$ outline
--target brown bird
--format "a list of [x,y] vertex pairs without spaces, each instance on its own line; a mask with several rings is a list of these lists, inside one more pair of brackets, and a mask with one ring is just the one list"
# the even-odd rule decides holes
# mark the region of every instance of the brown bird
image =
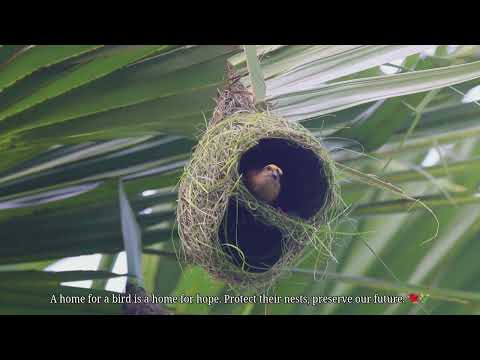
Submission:
[[281,189],[280,177],[284,175],[281,168],[274,164],[270,164],[259,170],[257,169],[248,170],[246,174],[246,184],[248,189],[261,200],[269,204],[273,204],[278,197]]

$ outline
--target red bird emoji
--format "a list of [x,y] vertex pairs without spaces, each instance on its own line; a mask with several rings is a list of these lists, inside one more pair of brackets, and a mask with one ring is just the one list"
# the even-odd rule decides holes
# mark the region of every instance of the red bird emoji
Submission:
[[412,293],[410,294],[408,294],[408,298],[411,302],[415,304],[419,302],[420,300],[420,296],[418,294]]

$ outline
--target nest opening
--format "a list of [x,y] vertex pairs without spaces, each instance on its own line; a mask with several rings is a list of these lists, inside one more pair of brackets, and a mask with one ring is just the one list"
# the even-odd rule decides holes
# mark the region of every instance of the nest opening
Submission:
[[231,198],[222,222],[219,228],[218,235],[223,251],[228,255],[228,259],[235,265],[248,272],[257,273],[268,271],[283,255],[283,236],[279,229],[274,226],[265,224],[260,221],[256,218],[242,205],[235,198]]
[[325,174],[323,162],[314,152],[290,140],[277,138],[266,138],[260,140],[258,144],[247,151],[242,156],[239,163],[239,173],[244,174],[248,169],[255,168],[262,168],[270,163],[276,164],[283,170],[284,174],[281,179],[281,191],[278,199],[277,204],[284,212],[293,214],[303,219],[307,220],[317,213],[325,204],[329,184]]
[[[244,178],[247,171],[252,168],[260,169],[271,163],[278,165],[284,172],[281,181],[281,192],[276,204],[285,212],[307,220],[313,216],[324,206],[329,185],[324,170],[324,164],[314,152],[286,139],[274,138],[265,138],[242,155],[238,165],[238,171]],[[262,272],[267,271],[282,257],[284,245],[282,233],[274,226],[265,224],[251,214],[248,210],[232,197],[229,202],[225,215],[218,232],[219,239],[223,249],[234,264],[250,272]]]

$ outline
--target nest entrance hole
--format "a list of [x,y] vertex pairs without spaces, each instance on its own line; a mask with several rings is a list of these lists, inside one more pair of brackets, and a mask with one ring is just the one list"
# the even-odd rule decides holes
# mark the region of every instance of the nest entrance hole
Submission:
[[[271,163],[280,167],[284,174],[281,179],[281,191],[276,204],[285,212],[307,220],[318,212],[323,206],[326,200],[329,184],[325,175],[323,162],[314,152],[286,139],[269,138],[260,140],[258,144],[244,153],[239,163],[239,173],[245,175],[249,169],[260,169]],[[223,248],[234,264],[250,272],[264,272],[271,268],[283,255],[283,240],[281,232],[275,226],[264,224],[258,220],[234,198],[230,198],[228,209],[220,226],[218,235]]]
[[281,190],[276,204],[285,212],[290,213],[306,220],[316,214],[323,206],[326,200],[329,184],[325,174],[323,161],[314,152],[286,139],[269,138],[260,140],[258,144],[247,151],[242,157],[239,164],[239,172],[244,175],[247,170],[254,168],[260,169],[269,164],[272,163],[280,167],[284,173],[281,179]]
[[256,273],[268,271],[282,256],[282,234],[276,227],[265,224],[259,221],[243,206],[234,197],[229,200],[227,211],[220,226],[218,235],[224,251],[235,265],[247,271]]

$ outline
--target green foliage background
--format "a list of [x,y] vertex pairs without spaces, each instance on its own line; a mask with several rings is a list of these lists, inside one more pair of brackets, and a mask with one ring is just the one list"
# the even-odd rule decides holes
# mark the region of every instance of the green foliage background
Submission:
[[[201,269],[182,265],[171,255],[172,247],[176,193],[172,192],[198,133],[212,113],[216,91],[222,87],[225,61],[230,61],[244,77],[242,81],[249,85],[245,53],[241,46],[178,46],[170,45],[100,46],[96,45],[42,46],[2,45],[0,51],[0,314],[89,314],[119,313],[119,306],[104,304],[100,306],[50,305],[48,294],[109,294],[104,289],[117,253],[123,250],[117,179],[122,178],[128,198],[141,228],[144,249],[143,264],[146,290],[155,294],[218,295],[236,293],[210,277]],[[480,84],[480,47],[465,45],[450,48],[443,44],[425,56],[426,45],[309,46],[261,45],[256,47],[266,86],[266,99],[271,105],[270,110],[293,121],[299,121],[322,139],[337,162],[367,174],[374,174],[404,189],[410,195],[420,199],[434,211],[439,221],[438,238],[421,245],[437,231],[434,216],[415,203],[343,173],[341,191],[350,213],[339,226],[335,252],[338,262],[317,264],[314,252],[269,290],[272,295],[356,295],[424,293],[430,295],[424,305],[349,305],[333,304],[314,307],[291,304],[265,305],[255,304],[224,305],[178,304],[171,308],[180,314],[408,314],[412,313],[467,314],[480,312],[480,268],[477,257],[480,252],[480,171],[480,103],[463,103],[464,94]],[[51,273],[40,271],[53,262],[64,257],[104,253],[98,272],[83,271]],[[61,282],[93,278],[95,290],[65,287]],[[426,155],[438,148],[440,160],[432,166],[421,166]],[[389,75],[381,71],[384,64],[398,71]],[[152,196],[142,196],[142,191],[159,190]],[[398,58],[405,58],[400,65],[388,64]],[[151,214],[141,211],[151,207]]]

